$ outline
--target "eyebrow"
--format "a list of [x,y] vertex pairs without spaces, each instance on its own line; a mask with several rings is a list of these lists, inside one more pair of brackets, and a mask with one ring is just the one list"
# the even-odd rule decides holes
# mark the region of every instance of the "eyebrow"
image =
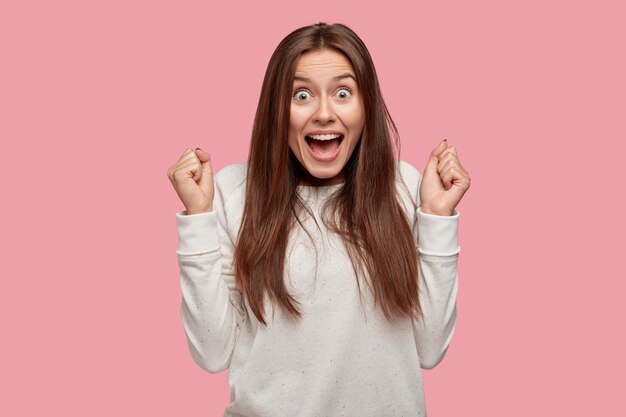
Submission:
[[[352,74],[348,73],[344,73],[337,76],[333,77],[332,81],[338,81],[347,78],[352,78],[356,84],[356,79]],[[295,75],[294,80],[306,82],[310,82],[312,80],[308,78],[307,77]]]

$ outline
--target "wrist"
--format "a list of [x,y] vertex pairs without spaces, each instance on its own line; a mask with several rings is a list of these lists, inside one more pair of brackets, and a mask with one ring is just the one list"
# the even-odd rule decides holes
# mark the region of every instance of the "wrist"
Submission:
[[199,210],[193,209],[189,209],[185,211],[185,214],[188,215],[200,214],[204,213],[211,212],[213,211],[212,207],[207,208],[209,209],[197,209]]
[[445,216],[449,216],[453,215],[454,211],[455,210],[434,210],[429,206],[425,205],[421,205],[423,206],[420,206],[420,211],[423,213],[432,215]]

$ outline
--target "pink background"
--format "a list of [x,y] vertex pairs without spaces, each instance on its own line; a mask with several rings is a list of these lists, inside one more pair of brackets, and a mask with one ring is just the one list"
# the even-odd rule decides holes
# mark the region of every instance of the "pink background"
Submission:
[[211,376],[196,366],[188,352],[179,315],[180,296],[174,212],[183,209],[165,173],[186,148],[200,146],[212,154],[215,169],[246,159],[252,122],[266,65],[277,43],[294,28],[321,21],[346,23],[363,38],[374,58],[386,101],[402,135],[402,157],[422,171],[429,153],[444,136],[458,148],[460,160],[471,174],[472,186],[460,204],[460,277],[457,331],[445,360],[435,369],[423,372],[429,416],[624,416],[624,307],[623,232],[623,164],[626,84],[624,9],[620,2],[524,1],[421,2],[410,6],[390,0],[369,9],[362,1],[260,2],[253,5],[181,1],[18,1],[0,5],[0,112],[2,211],[2,293],[1,415],[109,416],[114,415],[221,415],[228,400],[227,372]]

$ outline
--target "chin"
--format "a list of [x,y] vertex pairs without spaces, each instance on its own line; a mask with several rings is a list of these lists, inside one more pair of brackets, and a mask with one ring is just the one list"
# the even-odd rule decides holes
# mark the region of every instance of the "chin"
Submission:
[[329,180],[334,178],[341,174],[341,169],[331,169],[333,170],[325,169],[309,169],[308,172],[314,177],[321,180]]

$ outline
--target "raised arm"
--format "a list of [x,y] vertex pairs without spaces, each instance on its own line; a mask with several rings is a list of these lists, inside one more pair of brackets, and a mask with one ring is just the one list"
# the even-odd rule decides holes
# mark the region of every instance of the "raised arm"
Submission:
[[449,145],[445,139],[431,152],[422,177],[418,175],[418,186],[415,236],[418,251],[420,299],[424,316],[422,320],[414,321],[413,325],[416,344],[422,368],[431,369],[442,360],[449,346],[456,324],[456,303],[458,283],[458,255],[460,251],[458,244],[458,222],[459,214],[456,207],[463,196],[470,186],[470,175],[461,164],[455,147]]
[[[208,210],[188,215],[188,210],[177,212],[176,218],[179,243],[177,251],[182,298],[180,314],[190,352],[195,362],[203,369],[211,373],[220,372],[228,368],[241,325],[247,317],[241,294],[235,287],[232,265],[234,243],[228,229],[229,217],[231,222],[236,215],[225,209],[225,201],[232,192],[236,185],[232,174],[242,170],[224,168],[215,176],[214,195]],[[211,168],[205,166],[204,180]],[[190,161],[179,164],[188,165]]]

